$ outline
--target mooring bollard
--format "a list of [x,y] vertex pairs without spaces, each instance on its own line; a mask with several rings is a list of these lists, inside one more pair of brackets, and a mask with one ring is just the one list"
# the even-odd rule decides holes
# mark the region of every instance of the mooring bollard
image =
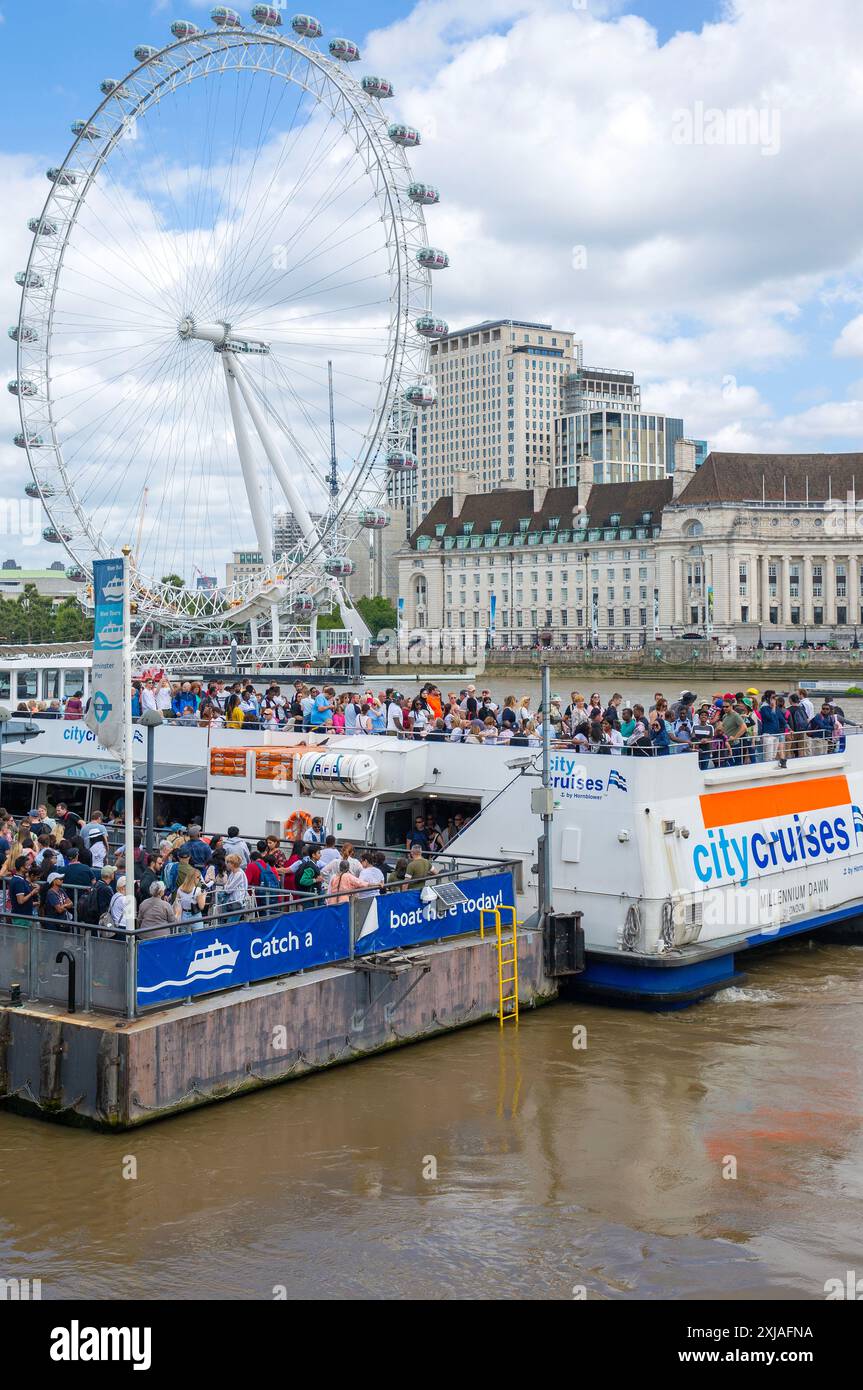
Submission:
[[68,977],[68,988],[67,1011],[73,1014],[76,1010],[76,961],[72,952],[68,950],[60,950],[55,959],[55,963],[59,964],[64,958],[69,962]]

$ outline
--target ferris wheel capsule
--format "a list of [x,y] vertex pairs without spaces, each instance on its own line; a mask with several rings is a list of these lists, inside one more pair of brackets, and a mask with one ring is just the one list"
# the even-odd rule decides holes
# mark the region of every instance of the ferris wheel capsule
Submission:
[[105,96],[110,96],[123,97],[128,96],[128,89],[123,86],[121,82],[116,79],[111,78],[107,78],[99,84],[100,89]]
[[322,25],[315,17],[307,15],[296,15],[292,18],[291,25],[294,32],[301,37],[313,39],[321,37],[323,33]]
[[201,31],[199,27],[190,21],[180,20],[172,23],[170,27],[171,32],[175,39],[182,41],[200,35]]
[[69,170],[55,167],[51,167],[46,172],[46,176],[48,180],[56,185],[65,186],[73,186],[77,184],[77,176]]
[[[44,440],[42,436],[34,433],[25,435],[22,431],[13,436],[13,443],[18,447],[24,449],[34,449],[44,447]],[[31,482],[25,486],[25,491],[28,496],[35,495],[30,493],[29,489],[37,486]],[[38,495],[38,487],[35,494]]]
[[366,529],[382,529],[388,527],[391,523],[391,519],[390,514],[383,510],[377,509],[365,509],[360,512],[359,517],[361,525]]
[[94,126],[91,122],[84,120],[77,120],[71,123],[71,131],[76,137],[83,138],[89,141],[96,141],[105,138],[105,133]]
[[341,578],[349,577],[355,572],[355,566],[352,560],[345,556],[339,555],[328,558],[325,562],[323,567],[326,574],[332,577]]
[[27,227],[34,235],[51,237],[56,235],[58,229],[56,223],[47,220],[43,220],[40,216],[28,220]]
[[305,616],[313,614],[316,608],[314,597],[310,594],[304,593],[300,593],[293,596],[290,604],[291,612],[297,616]]
[[39,289],[44,287],[45,282],[42,276],[36,272],[30,271],[20,271],[15,273],[14,280],[19,287],[31,289]]
[[67,533],[62,533],[52,526],[48,526],[43,529],[42,534],[43,540],[49,543],[58,544],[69,541],[72,537]]
[[389,126],[387,131],[388,137],[392,142],[402,147],[413,148],[419,146],[421,142],[421,135],[417,129],[401,123],[394,123]]
[[414,471],[418,466],[418,459],[412,452],[400,449],[389,450],[386,456],[387,467],[394,472]]
[[279,9],[273,6],[261,4],[255,4],[251,10],[251,16],[254,21],[260,25],[267,27],[279,27],[282,23],[282,17]]
[[39,342],[39,336],[37,330],[29,325],[14,325],[8,329],[8,334],[9,338],[16,342],[29,344]]
[[210,15],[211,20],[218,28],[242,28],[242,19],[237,11],[228,7],[222,6],[216,6],[211,10]]
[[356,44],[344,38],[334,38],[328,45],[330,55],[337,60],[345,62],[354,62],[360,59],[360,51]]
[[404,392],[405,401],[411,406],[425,408],[434,405],[437,397],[434,385],[430,382],[411,384]]
[[38,388],[35,382],[29,379],[23,378],[10,380],[7,384],[7,389],[9,393],[20,398],[32,398],[38,396]]
[[152,45],[137,45],[133,51],[133,56],[138,63],[143,63],[148,61],[157,56],[160,50]]
[[426,314],[421,316],[415,321],[414,326],[418,334],[424,338],[433,339],[446,336],[449,331],[449,325],[445,320],[433,314]]
[[390,98],[395,95],[393,84],[388,79],[368,74],[361,79],[361,85],[366,94],[382,99]]
[[43,496],[49,497],[55,494],[56,489],[48,484],[44,484],[40,489],[39,485],[32,481],[25,485],[24,491],[27,497],[33,499],[37,499]]
[[67,579],[74,583],[82,583],[86,582],[87,576],[86,571],[77,566],[68,566],[65,572]]
[[449,267],[449,259],[448,254],[438,248],[430,247],[420,247],[416,253],[416,258],[419,264],[430,271]]
[[433,205],[440,203],[440,194],[438,189],[434,186],[419,182],[412,182],[408,188],[408,196],[413,203],[423,205]]

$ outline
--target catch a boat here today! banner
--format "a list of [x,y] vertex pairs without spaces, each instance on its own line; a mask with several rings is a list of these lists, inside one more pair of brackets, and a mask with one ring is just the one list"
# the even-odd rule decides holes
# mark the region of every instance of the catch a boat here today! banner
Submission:
[[[346,960],[350,954],[350,915],[347,903],[290,912],[265,922],[241,922],[185,934],[140,941],[137,956],[137,1007],[170,1002]],[[440,911],[440,904],[422,901],[421,891],[389,893],[369,899],[356,944],[356,954],[366,954],[480,930],[481,909],[514,905],[512,874],[497,874],[458,883],[466,901]]]

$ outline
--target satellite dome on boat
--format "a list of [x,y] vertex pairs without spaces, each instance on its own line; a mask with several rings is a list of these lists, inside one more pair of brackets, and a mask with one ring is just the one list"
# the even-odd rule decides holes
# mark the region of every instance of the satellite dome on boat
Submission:
[[361,85],[366,94],[382,99],[394,97],[394,87],[391,81],[382,77],[371,75],[365,75],[361,81]]
[[447,335],[449,331],[448,323],[438,316],[431,314],[425,314],[416,320],[414,325],[418,334],[426,338],[439,338]]
[[393,123],[388,126],[387,134],[389,139],[394,143],[403,147],[415,147],[421,144],[421,136],[419,130],[415,128],[402,123]]
[[282,23],[282,18],[279,9],[273,6],[261,4],[255,4],[251,10],[251,16],[254,21],[260,25],[268,27],[279,27]]
[[198,35],[202,32],[199,27],[190,21],[182,20],[172,22],[170,29],[173,36],[179,41],[185,40]]
[[409,385],[404,393],[405,399],[411,406],[424,408],[432,406],[436,400],[436,390],[433,383],[427,381]]
[[138,45],[133,51],[133,56],[137,62],[142,63],[148,61],[158,55],[159,49],[151,45]]
[[312,16],[299,14],[294,16],[291,22],[291,26],[295,33],[302,37],[309,38],[319,38],[323,33],[323,29],[319,20]]
[[28,228],[34,235],[41,236],[55,236],[57,233],[57,225],[53,222],[44,220],[40,217],[36,217],[28,220]]
[[29,325],[14,325],[8,329],[8,335],[13,341],[30,344],[38,342],[39,337],[37,330]]
[[242,28],[242,20],[238,12],[231,8],[223,6],[216,6],[210,12],[211,21],[219,28]]
[[38,393],[38,389],[35,383],[31,380],[22,378],[23,379],[13,379],[7,383],[7,390],[12,394],[19,397],[28,398],[35,397]]
[[352,62],[359,60],[361,52],[356,44],[344,38],[333,38],[328,45],[331,56],[339,61]]
[[[44,440],[41,435],[33,433],[26,435],[22,432],[17,432],[13,438],[13,443],[20,448],[28,448],[32,449],[44,447]],[[31,497],[30,487],[36,489],[35,495],[39,496],[38,489],[34,483],[28,483],[25,487],[25,492]]]
[[419,182],[409,184],[408,195],[412,202],[423,205],[432,205],[440,202],[440,191],[434,186]]
[[367,529],[382,529],[388,527],[391,523],[391,518],[389,513],[380,509],[364,509],[359,516],[360,522],[363,527]]
[[351,576],[354,572],[355,568],[353,561],[346,556],[340,555],[336,555],[331,557],[324,562],[324,571],[330,576],[339,578]]
[[386,460],[387,467],[394,472],[411,471],[418,467],[418,459],[413,453],[407,450],[394,449],[387,452]]
[[449,259],[448,254],[438,248],[430,247],[420,247],[416,253],[416,258],[419,264],[427,269],[435,270],[449,267]]
[[77,177],[72,171],[55,167],[51,167],[46,172],[46,176],[48,180],[56,185],[65,186],[74,186],[77,182]]

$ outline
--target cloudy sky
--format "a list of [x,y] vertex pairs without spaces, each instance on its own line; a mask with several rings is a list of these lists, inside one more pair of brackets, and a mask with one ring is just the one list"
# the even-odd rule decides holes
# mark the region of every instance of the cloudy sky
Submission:
[[[422,128],[423,144],[412,162],[417,176],[440,184],[443,202],[430,216],[434,242],[449,251],[452,267],[435,280],[435,307],[453,325],[510,315],[550,321],[579,335],[589,364],[635,369],[650,406],[683,416],[688,433],[722,449],[857,450],[863,429],[863,4],[855,0],[543,0],[424,0],[417,4],[347,5],[338,0],[319,12],[328,34],[343,33],[361,44],[364,70],[384,73],[397,84],[396,111]],[[135,43],[162,41],[173,17],[201,18],[210,4],[153,0],[0,0],[2,174],[5,206],[0,237],[5,274],[0,285],[8,324],[18,318],[13,273],[25,263],[29,244],[26,221],[45,197],[44,169],[63,155],[70,121],[91,113],[102,77],[120,75]],[[0,444],[4,493],[20,496],[21,452]],[[15,402],[3,392],[2,434],[15,433]],[[46,546],[29,550],[25,560],[58,553]],[[54,28],[44,28],[45,9],[57,13]]]

